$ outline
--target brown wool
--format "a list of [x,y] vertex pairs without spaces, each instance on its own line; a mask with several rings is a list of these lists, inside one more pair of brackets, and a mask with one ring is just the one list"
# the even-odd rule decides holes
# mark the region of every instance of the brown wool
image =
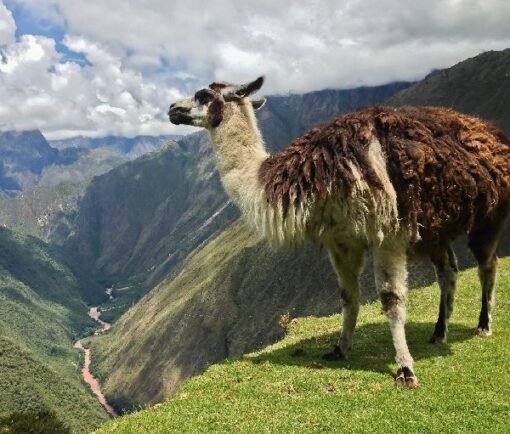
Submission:
[[285,150],[272,156],[263,163],[258,175],[269,203],[275,207],[281,203],[285,215],[291,205],[295,207],[313,197],[325,200],[332,193],[327,187],[331,185],[344,194],[348,194],[356,182],[350,166],[356,167],[371,187],[381,189],[382,185],[368,158],[369,145],[373,139],[378,139],[386,156],[389,175],[396,192],[400,219],[409,225],[414,241],[421,239],[425,243],[433,243],[440,239],[451,239],[462,233],[469,233],[476,223],[503,219],[510,210],[510,140],[492,124],[445,108],[431,107],[370,107],[335,119],[310,131],[296,140]]

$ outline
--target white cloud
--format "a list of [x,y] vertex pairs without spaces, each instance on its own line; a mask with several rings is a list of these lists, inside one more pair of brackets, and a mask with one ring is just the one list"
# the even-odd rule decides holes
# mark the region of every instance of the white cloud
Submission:
[[0,46],[8,44],[13,42],[15,36],[16,26],[13,18],[11,13],[5,6],[1,0],[0,1]]
[[[164,113],[168,104],[182,93],[187,94],[210,80],[243,81],[263,73],[267,76],[265,93],[301,92],[325,88],[343,88],[384,83],[389,81],[418,79],[433,69],[446,67],[487,49],[502,49],[510,46],[510,3],[506,0],[431,0],[427,2],[405,2],[401,0],[303,0],[289,5],[271,0],[246,0],[241,3],[231,0],[190,0],[182,2],[163,0],[90,0],[86,2],[75,0],[10,0],[33,11],[37,15],[64,27],[67,34],[64,42],[71,50],[83,53],[90,64],[82,66],[56,59],[57,52],[39,37],[32,41],[12,43],[6,51],[27,75],[37,81],[36,94],[48,94],[57,106],[70,110],[56,119],[40,114],[39,124],[52,134],[80,130],[127,134],[139,131],[172,131]],[[27,57],[34,56],[37,44],[41,45],[52,66],[37,80],[29,70],[40,72],[49,65],[41,60],[29,65]],[[52,84],[44,88],[44,79]],[[4,116],[0,109],[0,124]]]
[[109,134],[124,135],[174,133],[186,131],[169,124],[166,113],[168,102],[181,97],[180,92],[174,88],[159,86],[145,80],[140,72],[125,66],[121,59],[111,54],[105,47],[82,38],[68,37],[64,42],[71,50],[84,54],[89,62],[86,66],[66,60],[56,50],[54,40],[43,36],[24,35],[16,42],[9,45],[2,51],[4,60],[0,62],[0,100],[3,106],[0,112],[0,127],[22,129],[40,128],[48,138],[57,138],[65,136],[82,134],[95,136]]

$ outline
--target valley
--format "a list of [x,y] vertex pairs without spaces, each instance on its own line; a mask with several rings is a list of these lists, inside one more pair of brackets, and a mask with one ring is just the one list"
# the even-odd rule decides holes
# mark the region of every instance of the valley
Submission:
[[[117,417],[118,415],[111,405],[106,400],[97,380],[90,371],[91,361],[92,357],[90,348],[85,347],[83,343],[83,338],[78,340],[73,344],[73,348],[76,348],[84,353],[84,362],[82,370],[82,376],[85,383],[90,386],[91,391],[97,398],[99,402],[112,417]],[[99,331],[95,331],[92,336],[109,331],[111,328],[111,324],[100,319],[99,306],[89,307],[88,316],[101,325],[101,329]]]

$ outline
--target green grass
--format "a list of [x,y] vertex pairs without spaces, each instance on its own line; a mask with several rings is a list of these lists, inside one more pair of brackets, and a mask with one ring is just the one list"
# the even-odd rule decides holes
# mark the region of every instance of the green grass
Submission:
[[497,290],[497,306],[494,317],[494,336],[482,339],[473,334],[479,310],[479,287],[475,270],[471,269],[461,273],[455,310],[451,323],[448,344],[434,346],[426,343],[436,317],[438,290],[436,285],[411,291],[409,299],[408,339],[421,386],[414,391],[394,386],[392,376],[395,370],[390,332],[378,302],[362,307],[353,351],[349,362],[323,363],[321,357],[335,341],[340,321],[339,315],[324,318],[308,317],[292,321],[288,334],[282,341],[259,352],[211,366],[205,373],[192,379],[182,386],[174,398],[163,404],[110,422],[100,429],[100,433],[233,432],[420,432],[508,432],[510,424],[510,383],[506,377],[510,371],[510,257],[500,261],[500,275]]

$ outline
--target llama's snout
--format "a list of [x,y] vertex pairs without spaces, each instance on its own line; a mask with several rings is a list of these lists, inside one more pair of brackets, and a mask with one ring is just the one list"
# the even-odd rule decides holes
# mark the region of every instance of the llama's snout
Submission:
[[177,106],[176,103],[172,103],[169,108],[168,114],[170,122],[176,125],[183,124],[189,124],[192,119],[189,114],[191,109],[187,107]]

